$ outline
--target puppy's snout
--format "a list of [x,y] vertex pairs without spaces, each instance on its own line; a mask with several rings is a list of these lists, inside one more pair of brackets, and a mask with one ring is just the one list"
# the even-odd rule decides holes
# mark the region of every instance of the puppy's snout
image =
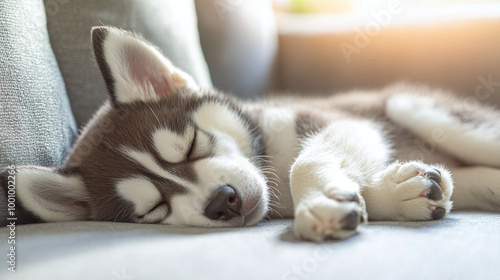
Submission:
[[240,212],[242,203],[234,188],[230,186],[226,185],[217,189],[215,195],[209,202],[205,209],[205,216],[212,220],[228,220],[236,216],[240,216]]

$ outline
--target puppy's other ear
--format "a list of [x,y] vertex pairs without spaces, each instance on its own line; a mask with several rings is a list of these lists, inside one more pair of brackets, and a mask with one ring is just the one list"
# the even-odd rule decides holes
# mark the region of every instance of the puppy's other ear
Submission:
[[[20,201],[23,208],[38,217],[43,221],[49,222],[82,220],[86,220],[89,218],[88,195],[83,182],[77,173],[71,172],[66,172],[59,169],[51,169],[43,167],[26,166],[17,168],[14,177],[16,188],[16,195],[17,201]],[[2,182],[4,181],[6,173],[2,173]]]
[[102,75],[105,81],[113,103],[116,106],[141,100],[146,101],[156,100],[164,96],[173,94],[182,88],[190,88],[196,90],[198,87],[192,78],[186,73],[176,67],[166,58],[161,53],[155,46],[141,38],[136,34],[112,27],[105,26],[93,27],[91,33],[94,54]]

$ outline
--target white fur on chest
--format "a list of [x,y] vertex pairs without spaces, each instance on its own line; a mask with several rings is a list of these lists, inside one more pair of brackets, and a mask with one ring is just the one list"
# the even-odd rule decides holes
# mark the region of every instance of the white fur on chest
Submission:
[[289,171],[292,163],[297,156],[299,149],[299,145],[297,140],[295,114],[294,110],[287,108],[274,107],[264,109],[262,113],[262,126],[264,134],[264,139],[266,146],[266,153],[271,156],[270,160],[279,179],[276,193],[280,198],[273,197],[272,201],[278,202],[279,206],[274,208],[279,214],[274,213],[270,213],[270,217],[278,216],[289,217],[293,217],[293,203],[290,191],[289,182]]

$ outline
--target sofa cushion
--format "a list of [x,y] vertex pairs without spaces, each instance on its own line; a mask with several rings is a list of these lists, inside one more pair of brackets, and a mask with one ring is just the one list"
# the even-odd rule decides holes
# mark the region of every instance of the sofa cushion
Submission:
[[65,91],[64,84],[53,53],[51,49],[45,25],[45,17],[44,8],[41,1],[33,0],[20,2],[15,0],[3,0],[0,4],[0,115],[0,168],[8,165],[35,164],[47,166],[58,166],[64,160],[77,131]]
[[231,92],[242,97],[254,97],[259,94],[274,89],[276,74],[275,61],[277,56],[278,38],[275,18],[270,0],[237,1],[215,0],[196,0],[196,7],[198,18],[201,44],[207,61],[214,86],[222,90]]
[[[11,0],[1,0],[0,5],[0,170],[11,165],[24,165],[33,164],[47,166],[58,166],[64,161],[77,132],[75,122],[67,98],[63,80],[49,42],[44,7],[42,1],[36,0],[23,1]],[[4,224],[7,211],[3,183],[0,189],[0,224]]]
[[[179,228],[163,225],[128,224],[103,222],[80,222],[49,224],[25,225],[16,228],[18,268],[16,273],[9,273],[5,267],[0,272],[0,279],[39,279],[41,274],[47,279],[257,279],[452,279],[497,279],[500,272],[498,250],[500,243],[498,236],[500,221],[498,214],[467,213],[453,213],[442,221],[424,222],[374,222],[364,227],[361,233],[347,240],[320,244],[296,241],[293,235],[292,220],[278,220],[264,222],[255,227],[229,229]],[[3,227],[0,231],[0,240],[5,240],[10,230]],[[1,252],[8,252],[5,241],[0,246]]]
[[45,5],[47,12],[47,26],[49,31],[51,43],[65,81],[69,97],[77,123],[80,127],[85,124],[107,97],[107,91],[92,54],[90,40],[90,30],[92,26],[105,25],[111,25],[140,33],[148,40],[157,45],[174,64],[192,76],[202,87],[211,87],[211,79],[200,46],[194,2],[186,0],[152,0],[142,1],[126,0],[122,1],[78,0],[68,1],[46,0]]

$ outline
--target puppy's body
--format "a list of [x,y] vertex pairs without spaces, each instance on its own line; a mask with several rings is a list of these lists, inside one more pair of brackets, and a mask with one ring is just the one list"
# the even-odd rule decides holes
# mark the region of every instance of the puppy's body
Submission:
[[[153,46],[132,34],[113,28],[96,28],[93,32],[94,51],[111,97],[86,127],[65,164],[56,170],[33,167],[20,168],[18,176],[19,198],[26,209],[44,221],[62,221],[83,219],[198,226],[235,226],[254,225],[266,215],[273,217],[294,217],[296,237],[317,241],[351,236],[366,220],[424,220],[441,219],[451,210],[454,185],[449,168],[454,171],[456,189],[453,197],[457,208],[471,208],[500,211],[500,171],[493,168],[500,168],[500,113],[484,106],[471,108],[467,103],[441,91],[402,85],[392,86],[380,91],[347,93],[326,98],[278,97],[252,102],[243,102],[214,91],[199,89],[189,76],[172,65]],[[463,167],[472,165],[484,167]]]
[[[282,208],[276,208],[274,216],[295,216],[295,230],[297,235],[308,239],[321,240],[326,236],[343,237],[352,234],[329,224],[344,221],[343,228],[349,228],[349,213],[355,210],[348,201],[353,192],[361,192],[361,209],[366,204],[369,220],[422,220],[442,218],[451,208],[450,198],[454,188],[450,168],[458,179],[454,199],[456,209],[477,209],[498,211],[500,205],[498,194],[500,182],[500,171],[486,166],[500,167],[500,125],[493,120],[499,120],[500,114],[493,109],[482,106],[474,106],[441,90],[399,84],[377,91],[358,91],[335,95],[329,98],[282,98],[254,107],[263,108],[259,114],[266,141],[266,152],[270,157],[280,181],[277,193],[281,194],[277,199]],[[423,177],[434,178],[426,171],[438,170],[440,194],[433,193],[434,183]],[[484,167],[465,167],[477,164]],[[367,217],[361,212],[360,217]]]

